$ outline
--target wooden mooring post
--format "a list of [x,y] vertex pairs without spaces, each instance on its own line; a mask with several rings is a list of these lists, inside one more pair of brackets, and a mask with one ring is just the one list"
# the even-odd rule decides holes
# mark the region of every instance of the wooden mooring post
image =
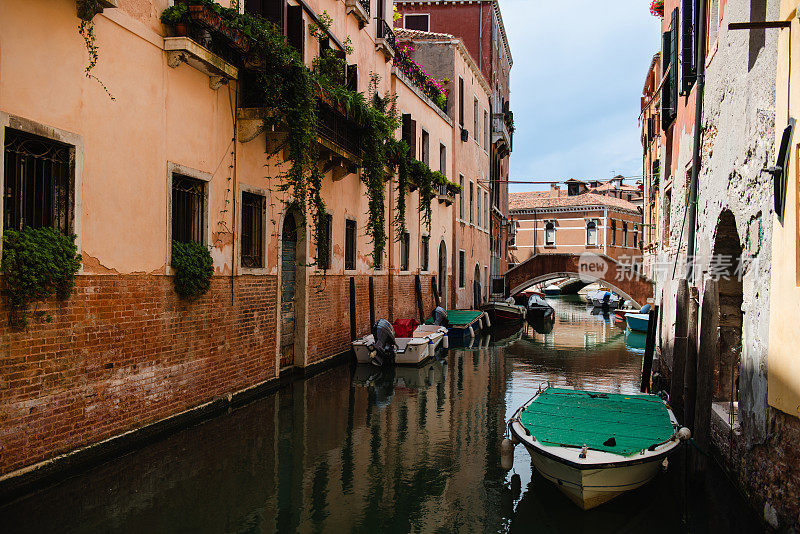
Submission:
[[651,388],[650,385],[652,368],[655,346],[655,340],[657,328],[657,324],[659,313],[659,306],[655,305],[649,312],[648,329],[646,338],[645,351],[642,367],[642,374],[641,378],[640,391],[649,393]]
[[431,282],[432,290],[435,302],[435,306],[438,307],[440,306],[440,297],[438,292],[437,279],[435,274],[433,277],[432,275]]
[[416,297],[419,315],[420,319],[420,323],[424,323],[425,319],[424,312],[422,296],[420,276],[415,274],[415,287]]
[[687,342],[687,309],[689,293],[687,279],[680,279],[678,283],[676,298],[676,313],[675,332],[673,350],[671,379],[669,397],[669,401],[675,415],[684,421],[683,411],[684,405],[684,382]]
[[[718,357],[719,331],[719,301],[717,280],[707,280],[705,286],[700,314],[700,340],[697,361],[697,389],[696,394],[693,435],[695,441],[702,451],[709,451],[710,437],[711,412],[714,365]],[[695,454],[694,471],[699,472],[706,470],[707,458],[702,454]]]
[[374,281],[372,275],[369,278],[369,283],[368,287],[369,295],[370,327],[371,329],[375,322],[375,313],[374,290]]
[[685,361],[684,384],[684,408],[682,424],[693,430],[694,426],[694,412],[696,399],[697,383],[697,357],[698,337],[699,293],[697,287],[689,287],[688,314],[687,343]]
[[355,286],[355,282],[354,277],[349,277],[350,317],[350,325],[351,341],[356,339],[356,303]]

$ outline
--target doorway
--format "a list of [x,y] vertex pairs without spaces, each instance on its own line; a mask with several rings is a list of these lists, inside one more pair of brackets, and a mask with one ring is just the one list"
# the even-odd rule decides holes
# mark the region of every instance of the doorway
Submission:
[[444,240],[442,240],[439,247],[438,264],[438,290],[440,297],[440,303],[443,308],[447,309],[447,299],[446,297],[447,293],[446,288],[447,290],[447,258],[446,245]]
[[298,238],[297,221],[293,212],[289,212],[285,217],[282,228],[281,277],[281,298],[280,321],[281,326],[280,345],[280,353],[279,370],[294,366],[295,355],[296,319],[297,267]]
[[481,284],[480,280],[481,276],[480,269],[480,265],[476,264],[475,268],[474,279],[474,309],[478,309],[481,303]]

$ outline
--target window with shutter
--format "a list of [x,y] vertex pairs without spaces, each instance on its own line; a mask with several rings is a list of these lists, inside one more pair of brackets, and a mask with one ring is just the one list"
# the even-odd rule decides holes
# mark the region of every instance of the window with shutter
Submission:
[[409,153],[412,158],[417,158],[416,145],[416,121],[411,118],[411,114],[402,114],[402,138],[409,147]]
[[459,100],[459,124],[463,129],[464,123],[464,82],[463,78],[459,77],[459,92],[458,96]]
[[358,92],[358,68],[357,64],[352,64],[347,66],[347,81],[346,88],[351,91]]
[[694,8],[695,0],[682,0],[681,11],[681,86],[681,94],[685,94],[690,91],[696,80],[694,21]]
[[287,42],[291,45],[299,52],[301,57],[303,56],[305,37],[305,26],[303,20],[302,7],[298,6],[287,6]]
[[671,41],[670,30],[662,34],[662,77],[663,79],[661,91],[661,107],[662,129],[666,130],[672,121],[671,114],[671,110],[673,106],[670,100],[670,77],[672,74],[672,70],[670,67],[671,60],[670,56],[671,46]]
[[679,41],[679,11],[677,7],[672,11],[671,20],[671,28],[670,32],[671,46],[671,50],[670,55],[671,59],[673,75],[670,76],[670,100],[672,104],[671,111],[673,120],[677,115],[678,92],[679,80],[678,75]]
[[404,26],[406,29],[424,31],[426,32],[429,31],[429,14],[408,14],[404,16]]
[[430,151],[429,143],[429,135],[427,131],[423,129],[421,135],[421,152],[422,150],[421,158],[422,162],[429,166],[430,164],[430,158],[429,149]]

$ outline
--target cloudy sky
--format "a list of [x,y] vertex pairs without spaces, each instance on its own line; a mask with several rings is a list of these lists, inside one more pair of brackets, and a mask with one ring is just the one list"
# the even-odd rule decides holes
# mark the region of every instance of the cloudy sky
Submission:
[[[584,0],[569,2],[546,0],[501,0],[502,15],[511,46],[514,63],[511,73],[511,106],[515,118],[514,150],[511,156],[510,180],[540,180],[596,177],[604,180],[616,174],[641,175],[641,148],[638,121],[640,97],[645,75],[653,55],[660,47],[659,19],[649,14],[649,0],[615,0],[601,4]],[[511,184],[511,191],[540,190],[541,186]]]

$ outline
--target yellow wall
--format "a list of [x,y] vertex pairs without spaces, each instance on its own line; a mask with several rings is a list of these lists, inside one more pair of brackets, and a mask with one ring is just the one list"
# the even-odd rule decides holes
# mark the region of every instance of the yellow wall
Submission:
[[[768,401],[770,405],[791,415],[800,416],[800,329],[797,324],[800,313],[800,261],[798,257],[800,236],[800,199],[798,195],[798,152],[800,148],[800,134],[796,127],[791,144],[789,168],[787,174],[786,206],[783,223],[773,213],[773,225],[768,372]],[[800,35],[800,26],[795,15],[796,2],[782,0],[781,11],[783,20],[791,20],[792,51],[791,78],[787,65],[790,33],[788,29],[780,30],[778,49],[776,92],[776,144],[775,155],[779,146],[783,130],[787,124],[788,117],[800,118]]]

